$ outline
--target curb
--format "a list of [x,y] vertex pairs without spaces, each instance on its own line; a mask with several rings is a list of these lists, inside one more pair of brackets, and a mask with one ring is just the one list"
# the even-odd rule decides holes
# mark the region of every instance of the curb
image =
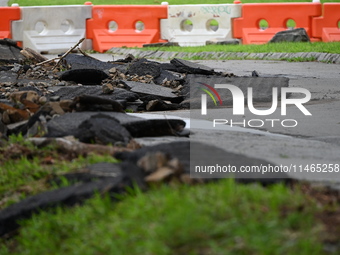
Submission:
[[[131,54],[138,58],[145,57],[152,59],[162,59],[167,60],[173,58],[182,58],[212,60],[226,60],[230,59],[255,60],[277,60],[296,61],[300,62],[312,61],[327,63],[340,64],[340,54],[313,52],[282,53],[254,53],[232,52],[202,52],[196,53],[180,52],[158,51],[159,50],[151,51],[145,51],[137,49],[119,48],[113,48],[106,52],[116,55],[126,55]],[[301,61],[298,60],[302,59]]]

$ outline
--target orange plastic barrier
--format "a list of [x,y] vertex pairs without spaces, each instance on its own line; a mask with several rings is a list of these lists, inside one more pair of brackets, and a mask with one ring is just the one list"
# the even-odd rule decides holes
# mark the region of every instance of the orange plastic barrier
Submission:
[[0,7],[0,38],[12,38],[11,31],[11,21],[15,20],[19,20],[21,18],[20,7]]
[[[233,20],[233,37],[242,39],[243,44],[262,44],[268,42],[276,33],[287,29],[286,22],[290,19],[294,20],[296,24],[296,28],[304,28],[309,36],[311,37],[312,33],[311,28],[312,18],[314,17],[321,16],[322,7],[320,3],[261,3],[259,4],[244,4],[242,7],[242,17]],[[268,22],[268,28],[264,30],[260,29],[259,22],[263,19]],[[312,42],[318,39],[311,38]]]
[[167,19],[167,14],[168,6],[164,5],[156,6],[152,5],[148,6],[138,5],[119,5],[115,6],[109,5],[104,5],[102,6],[93,6],[92,13],[92,19],[87,19],[87,38],[92,40],[94,50],[101,52],[108,50],[113,47],[120,47],[124,46],[131,47],[140,47],[144,44],[162,42],[167,42],[160,39],[160,19]]
[[326,42],[333,41],[340,41],[340,30],[338,26],[338,22],[340,21],[340,3],[324,3],[323,6],[323,17],[319,17],[313,18],[312,23],[312,33],[313,37],[323,38],[322,39],[322,41]]

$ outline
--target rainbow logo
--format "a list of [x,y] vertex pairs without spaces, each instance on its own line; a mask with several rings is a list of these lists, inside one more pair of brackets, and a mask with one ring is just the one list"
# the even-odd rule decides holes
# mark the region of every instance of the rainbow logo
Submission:
[[[205,92],[210,96],[213,101],[216,107],[217,105],[217,104],[216,100],[214,96],[211,92],[212,91],[216,96],[218,100],[220,105],[222,106],[223,103],[220,96],[216,90],[211,86],[207,84],[200,82],[197,83],[201,84],[207,88],[208,89],[202,88],[198,88]],[[210,91],[208,90],[209,88],[210,90]]]

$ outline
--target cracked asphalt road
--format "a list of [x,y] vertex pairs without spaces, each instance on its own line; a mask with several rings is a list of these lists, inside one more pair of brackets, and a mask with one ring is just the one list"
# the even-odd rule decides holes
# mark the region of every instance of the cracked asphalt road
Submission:
[[[266,160],[274,164],[288,166],[296,166],[296,171],[288,173],[290,177],[315,182],[319,182],[340,189],[340,172],[329,172],[328,166],[325,172],[315,172],[299,171],[299,166],[311,166],[311,164],[327,164],[325,166],[332,164],[340,164],[340,66],[336,64],[329,64],[317,62],[293,62],[262,60],[229,60],[225,61],[207,60],[198,60],[194,62],[212,67],[216,71],[231,72],[239,76],[251,76],[251,72],[255,70],[262,76],[284,76],[290,78],[289,86],[304,88],[311,92],[311,100],[304,105],[311,112],[313,116],[306,116],[294,105],[287,107],[287,116],[281,116],[280,107],[270,116],[255,116],[246,109],[245,116],[234,118],[231,106],[224,109],[209,109],[209,118],[231,118],[235,121],[254,119],[261,119],[267,124],[259,128],[232,128],[225,126],[218,129],[203,129],[199,127],[190,127],[193,133],[190,138],[194,141],[202,141],[222,148],[228,151],[242,154],[248,156]],[[273,127],[265,121],[265,119],[295,119],[299,124],[295,127],[284,127],[276,122]],[[177,116],[184,118],[189,123],[190,111],[174,111],[172,112],[152,112],[163,117]],[[103,61],[109,61],[113,59],[112,54],[93,54],[93,56]],[[268,109],[272,103],[256,105],[257,109]],[[300,96],[293,94],[292,99]],[[115,59],[122,57],[115,55]]]
[[[236,118],[232,114],[232,108],[209,110],[209,119],[220,118],[230,120],[231,115],[234,121],[238,121],[253,119],[295,119],[299,124],[295,127],[287,128],[280,125],[266,125],[257,129],[262,130],[262,134],[249,132],[248,127],[242,131],[203,129],[192,129],[193,133],[191,139],[213,144],[229,151],[243,154],[249,156],[268,160],[274,164],[288,166],[296,166],[296,170],[289,173],[290,177],[311,181],[327,183],[334,188],[340,188],[340,172],[330,172],[328,164],[340,164],[340,65],[311,62],[302,62],[296,63],[280,61],[254,60],[241,60],[219,61],[208,60],[204,61],[194,61],[213,68],[217,71],[232,72],[239,76],[250,76],[252,71],[256,70],[260,76],[284,76],[290,78],[290,87],[300,87],[311,91],[311,101],[304,105],[312,114],[312,116],[306,116],[295,106],[287,106],[287,116],[281,116],[280,106],[271,116],[256,116],[246,110],[245,116]],[[327,168],[325,172],[299,171],[299,165],[311,167],[311,164],[326,164]],[[190,118],[189,111],[178,111],[167,114]],[[257,106],[267,110],[271,105],[271,103]],[[284,134],[284,136],[276,136],[272,134]],[[299,95],[292,95],[293,99]]]

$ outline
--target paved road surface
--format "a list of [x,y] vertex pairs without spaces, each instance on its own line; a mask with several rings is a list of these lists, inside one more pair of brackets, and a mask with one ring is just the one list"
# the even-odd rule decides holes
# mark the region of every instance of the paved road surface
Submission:
[[[247,60],[239,61],[233,60],[231,61],[195,61],[214,68],[218,71],[232,72],[237,75],[250,75],[254,69],[262,76],[280,75],[290,77],[290,87],[300,87],[308,89],[311,93],[312,97],[311,101],[304,106],[312,113],[312,116],[305,116],[294,106],[288,107],[286,117],[280,116],[280,108],[269,118],[276,119],[294,119],[298,121],[298,126],[293,128],[286,128],[279,125],[272,127],[268,125],[261,128],[262,134],[251,132],[247,128],[240,131],[223,130],[213,131],[209,129],[195,129],[191,139],[214,144],[229,151],[267,160],[276,164],[297,167],[297,172],[291,172],[290,176],[296,178],[317,181],[326,181],[340,187],[340,172],[329,173],[330,166],[322,173],[298,171],[300,165],[311,168],[311,164],[340,164],[340,66],[335,64],[315,63],[294,63],[278,61],[255,61]],[[229,119],[232,114],[232,108],[220,110],[209,110],[209,115],[215,118],[224,118]],[[189,118],[191,114],[187,111],[177,111],[170,114]],[[264,119],[269,117],[254,116],[248,111],[245,115],[244,119]],[[263,107],[270,109],[270,105],[264,103]],[[284,134],[284,136],[276,136],[272,134]]]
[[[312,113],[312,116],[304,116],[298,108],[291,106],[287,108],[287,116],[281,116],[279,107],[277,111],[270,116],[256,116],[246,111],[244,119],[264,119],[268,118],[275,119],[295,119],[299,124],[293,128],[287,128],[277,124],[273,127],[266,125],[258,129],[241,128],[237,127],[222,126],[217,130],[199,128],[195,129],[191,126],[193,133],[190,139],[213,144],[231,152],[240,153],[244,155],[267,160],[275,164],[289,166],[296,165],[297,171],[289,173],[291,177],[313,181],[320,181],[330,183],[334,187],[340,187],[340,172],[330,172],[329,164],[340,164],[340,66],[336,64],[331,64],[311,62],[297,63],[279,61],[259,60],[233,60],[227,61],[199,60],[195,62],[209,66],[218,71],[231,72],[239,76],[249,76],[254,69],[262,76],[269,76],[278,75],[290,78],[289,87],[299,87],[307,89],[311,92],[312,100],[304,106]],[[213,118],[223,118],[230,119],[232,112],[232,108],[209,110],[209,116]],[[153,113],[163,116],[177,116],[185,118],[190,123],[190,111],[178,111],[174,112],[161,112]],[[320,164],[327,164],[322,166],[326,172],[318,173],[314,172],[298,171],[300,166],[311,168],[311,164]],[[113,60],[112,56],[107,54],[94,54],[93,56],[104,61]],[[271,104],[263,104],[264,109],[270,108]],[[232,118],[236,121],[243,119]],[[115,56],[116,60],[121,56]]]

